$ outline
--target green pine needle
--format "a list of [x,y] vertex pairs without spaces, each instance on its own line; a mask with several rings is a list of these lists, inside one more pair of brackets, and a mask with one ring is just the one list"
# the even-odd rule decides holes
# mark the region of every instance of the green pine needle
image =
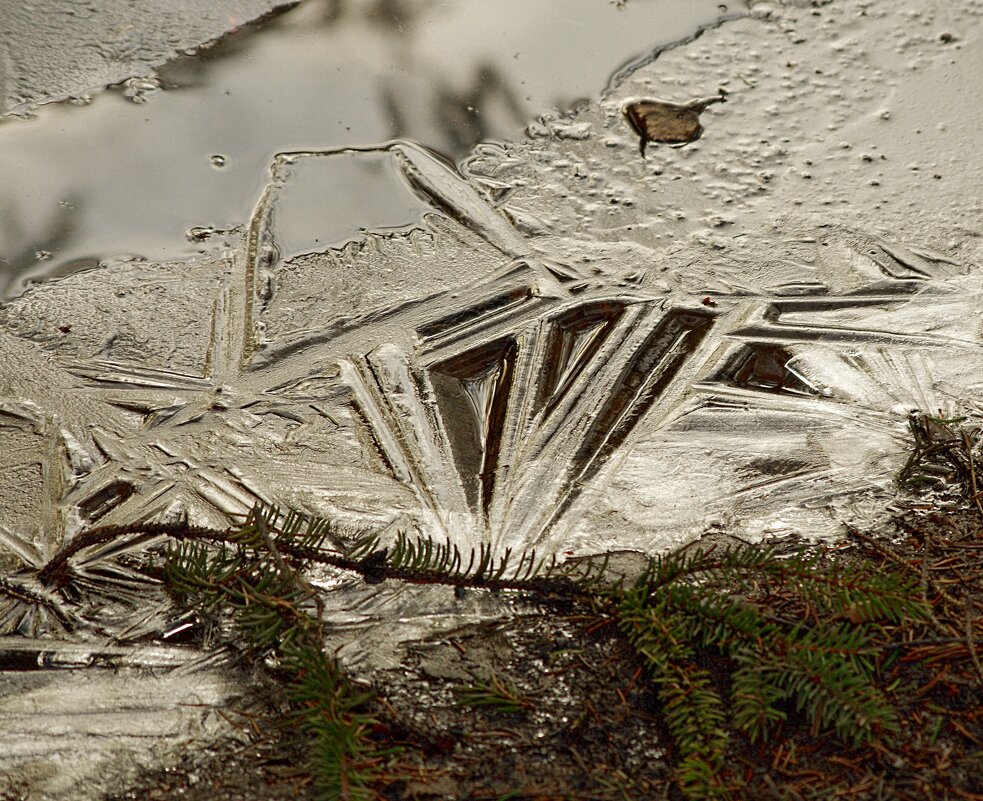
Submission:
[[[465,555],[454,544],[400,534],[387,548],[372,534],[346,541],[325,521],[260,506],[220,544],[186,538],[170,549],[163,576],[176,595],[210,613],[224,611],[232,616],[244,641],[258,652],[279,658],[299,726],[311,737],[312,770],[324,798],[369,799],[383,754],[368,736],[374,720],[365,710],[372,696],[349,681],[323,651],[319,597],[294,566],[316,558],[361,573],[366,582],[397,578],[481,587],[508,580],[510,587],[548,591],[544,580],[576,582],[578,597],[612,618],[645,665],[658,696],[675,753],[675,780],[688,798],[724,797],[741,782],[727,771],[728,727],[744,733],[753,742],[762,742],[785,724],[791,708],[806,716],[816,733],[826,731],[851,744],[869,742],[898,730],[894,712],[876,685],[879,635],[885,627],[928,617],[928,609],[910,578],[818,554],[785,556],[772,547],[692,548],[653,557],[644,573],[631,585],[605,583],[606,563],[601,559],[573,570],[530,553],[495,555],[487,544]],[[532,702],[504,677],[492,675],[454,688],[459,704],[514,714],[532,708]]]
[[[676,779],[684,794],[694,799],[726,794],[727,782],[722,776],[727,745],[726,720],[757,743],[786,721],[787,702],[806,715],[816,731],[830,731],[848,743],[862,743],[898,729],[893,710],[875,684],[876,650],[873,639],[879,625],[926,619],[928,612],[908,578],[839,563],[824,565],[818,557],[782,557],[770,547],[748,546],[737,549],[696,549],[657,556],[632,587],[610,591],[619,627],[646,665],[663,704],[663,714],[677,752]],[[706,670],[697,666],[701,655],[715,654],[730,659],[736,667],[728,677],[726,702],[713,685]],[[793,621],[778,614],[770,601],[779,595],[805,617]]]
[[534,705],[531,699],[522,695],[516,686],[504,676],[493,674],[487,679],[472,675],[473,680],[470,684],[456,685],[453,689],[460,705],[475,708],[489,708],[502,713],[518,713],[532,709]]

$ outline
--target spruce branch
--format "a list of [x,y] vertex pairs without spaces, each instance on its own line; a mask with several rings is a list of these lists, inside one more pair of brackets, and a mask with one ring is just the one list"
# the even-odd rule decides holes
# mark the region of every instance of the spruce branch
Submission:
[[[299,538],[281,530],[277,521],[264,523],[272,537],[270,544],[280,558],[288,558],[302,563],[317,563],[356,573],[369,583],[391,580],[414,584],[438,584],[496,591],[511,590],[563,597],[585,595],[588,589],[571,578],[556,560],[537,560],[534,552],[520,554],[514,569],[511,564],[511,552],[494,559],[490,547],[484,544],[471,553],[467,566],[462,568],[463,558],[458,547],[425,538],[414,540],[401,534],[391,556],[388,549],[379,547],[376,535],[363,536],[347,547],[335,540],[326,521],[303,519],[308,532]],[[249,520],[269,518],[268,507],[257,506],[241,527],[222,529],[192,526],[181,523],[142,523],[94,528],[81,533],[53,556],[37,574],[44,586],[71,583],[70,560],[86,549],[125,537],[147,538],[165,536],[175,540],[256,547],[255,537],[260,535]],[[329,538],[333,548],[325,549],[321,543]]]
[[493,674],[486,679],[472,673],[472,681],[468,684],[456,685],[452,688],[460,705],[476,708],[490,708],[503,713],[518,713],[532,709],[534,705],[532,700],[522,694],[512,681],[504,676]]
[[[849,743],[871,742],[878,735],[898,730],[894,712],[875,684],[875,666],[880,650],[873,642],[879,625],[926,619],[927,613],[910,578],[837,563],[825,564],[819,556],[781,557],[773,548],[749,546],[736,549],[697,549],[660,555],[630,588],[614,590],[610,596],[619,627],[644,662],[664,704],[664,717],[679,755],[674,775],[685,795],[698,799],[727,791],[719,773],[727,746],[725,703],[698,660],[716,654],[731,660],[734,668],[727,684],[730,723],[753,741],[760,741],[786,719],[785,704],[790,702],[810,719],[816,732],[830,730]],[[778,614],[775,600],[800,613],[796,619]]]
[[[39,574],[43,584],[61,586],[71,581],[71,560],[86,549],[122,537],[171,537],[161,578],[181,601],[206,611],[230,613],[242,640],[256,653],[275,657],[286,680],[288,695],[298,711],[298,725],[310,735],[324,797],[362,798],[382,757],[369,736],[372,718],[365,710],[369,699],[324,653],[320,595],[303,576],[307,565],[321,564],[352,572],[368,583],[388,581],[525,592],[583,603],[613,620],[644,663],[660,702],[676,755],[675,778],[685,795],[696,798],[726,795],[737,780],[725,772],[729,724],[759,743],[785,722],[788,708],[801,710],[817,732],[826,730],[851,743],[870,742],[897,729],[897,721],[875,682],[883,627],[927,619],[928,605],[918,597],[915,577],[844,562],[822,552],[787,556],[770,546],[691,548],[655,556],[636,582],[610,582],[603,558],[573,567],[528,552],[495,554],[486,543],[465,554],[451,542],[401,534],[384,545],[374,533],[345,539],[328,521],[259,506],[239,525],[223,531],[177,524],[148,524],[94,529],[82,534],[55,555]],[[508,684],[487,683],[461,695],[462,701],[504,708],[520,697]],[[722,667],[721,676],[709,672],[712,664]]]
[[276,527],[280,518],[276,510],[256,509],[238,529],[231,532],[216,546],[194,541],[176,542],[167,552],[162,575],[169,588],[188,605],[207,611],[223,610],[231,613],[241,638],[254,653],[277,657],[279,673],[285,678],[285,694],[293,709],[294,725],[308,737],[310,768],[322,800],[370,801],[378,796],[372,788],[380,777],[380,764],[392,751],[379,748],[369,735],[376,719],[365,711],[374,694],[357,686],[344,675],[336,661],[324,653],[320,599],[312,596],[312,586],[286,561],[278,548],[301,537],[309,545],[321,541],[328,532],[316,526],[306,526],[303,535],[297,518],[287,515],[284,529]]

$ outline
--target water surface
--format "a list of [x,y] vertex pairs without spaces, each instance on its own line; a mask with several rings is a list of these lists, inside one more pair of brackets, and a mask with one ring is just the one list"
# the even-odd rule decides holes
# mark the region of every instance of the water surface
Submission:
[[[84,108],[67,103],[44,106],[35,119],[0,122],[0,291],[7,298],[22,293],[25,283],[93,267],[102,261],[137,256],[152,260],[183,260],[204,246],[186,235],[194,227],[239,225],[247,219],[268,178],[268,167],[277,152],[339,146],[364,146],[399,138],[413,139],[455,160],[479,141],[517,137],[536,116],[598,94],[627,65],[647,58],[658,48],[696,34],[701,27],[743,11],[743,3],[722,4],[714,0],[633,0],[622,7],[605,0],[495,0],[371,1],[311,0],[282,15],[232,34],[210,48],[165,66],[158,82],[141,79],[94,97]],[[353,180],[346,195],[316,211],[333,230],[385,224],[392,212],[376,204],[382,192]],[[370,213],[380,207],[379,221]]]

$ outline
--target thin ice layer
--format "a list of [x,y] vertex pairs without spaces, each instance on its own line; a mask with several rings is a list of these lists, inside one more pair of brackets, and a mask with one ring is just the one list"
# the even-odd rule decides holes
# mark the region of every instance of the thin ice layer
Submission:
[[[9,580],[22,582],[68,538],[87,526],[144,519],[182,519],[221,527],[259,499],[333,517],[344,532],[445,534],[466,549],[480,543],[585,553],[625,547],[655,551],[720,526],[751,539],[786,533],[834,537],[845,521],[875,523],[894,494],[893,475],[904,459],[909,412],[979,414],[983,352],[976,163],[963,155],[982,129],[977,108],[956,104],[948,88],[971,84],[979,73],[981,28],[968,3],[920,3],[920,18],[845,0],[832,8],[758,5],[755,18],[725,26],[663,57],[574,120],[555,121],[532,143],[481,147],[465,179],[409,144],[377,148],[372,160],[391,159],[426,210],[409,231],[369,232],[356,247],[281,253],[276,176],[241,238],[230,236],[227,250],[184,266],[197,291],[152,293],[161,265],[102,266],[79,279],[93,288],[75,320],[62,323],[67,284],[40,285],[7,306],[0,333],[3,398],[0,413],[9,514],[0,533]],[[358,666],[393,659],[394,641],[490,612],[447,591],[360,584],[322,575],[333,622],[349,628],[379,620],[369,636],[350,636],[345,657]],[[725,77],[749,86],[706,112],[706,132],[698,144],[678,150],[650,147],[643,161],[619,110],[630,94],[703,96]],[[135,637],[153,636],[167,607],[124,569],[121,550],[109,547],[79,558],[80,590],[92,608],[129,591],[130,617],[98,621],[129,651]],[[63,636],[57,614],[30,618],[15,599],[1,609],[3,624],[35,636]],[[905,87],[876,81],[879,70],[916,65]],[[936,31],[955,30],[966,46],[946,50]],[[16,692],[29,684],[14,665],[2,676]],[[185,697],[173,685],[158,701]]]
[[0,30],[0,116],[11,112],[23,113],[42,103],[84,95],[135,76],[152,76],[153,70],[182,51],[202,45],[287,2],[283,0],[211,0],[205,3],[188,0],[170,0],[161,3],[150,0],[104,0],[98,3],[80,3],[69,0],[43,0],[37,2],[5,1]]

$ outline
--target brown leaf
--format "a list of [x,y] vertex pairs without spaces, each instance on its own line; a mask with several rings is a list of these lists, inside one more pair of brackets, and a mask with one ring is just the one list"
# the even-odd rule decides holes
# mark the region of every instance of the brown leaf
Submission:
[[722,90],[719,95],[714,97],[682,104],[653,100],[641,100],[628,104],[624,109],[625,115],[641,139],[641,150],[643,157],[646,145],[650,142],[673,144],[684,144],[697,140],[702,134],[704,129],[699,118],[700,113],[711,103],[724,102],[726,95]]

